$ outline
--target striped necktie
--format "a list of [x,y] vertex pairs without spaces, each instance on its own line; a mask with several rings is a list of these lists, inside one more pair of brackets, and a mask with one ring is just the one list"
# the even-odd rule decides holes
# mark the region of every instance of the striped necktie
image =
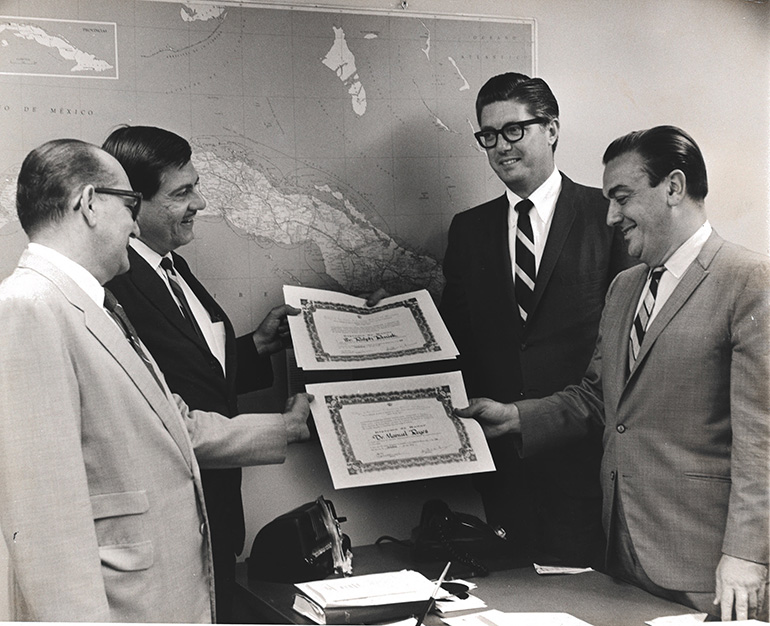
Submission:
[[141,345],[139,338],[133,326],[129,320],[123,308],[112,293],[108,289],[104,289],[105,294],[104,307],[108,313],[117,324],[132,347],[150,372],[157,383],[165,394],[165,389],[159,378],[151,361]]
[[535,249],[533,232],[529,214],[534,205],[528,198],[515,204],[515,209],[518,215],[517,220],[517,232],[515,246],[515,293],[522,325],[525,325],[533,305],[536,273],[535,258]]
[[665,267],[659,267],[650,270],[644,297],[642,303],[636,315],[631,329],[629,351],[629,368],[632,368],[638,356],[650,317],[653,311],[660,279],[665,270]]
[[168,257],[163,257],[160,264],[165,271],[168,278],[171,289],[178,303],[181,312],[183,316],[191,325],[193,329],[201,341],[205,343],[205,339],[201,329],[190,307],[174,267],[172,259]]

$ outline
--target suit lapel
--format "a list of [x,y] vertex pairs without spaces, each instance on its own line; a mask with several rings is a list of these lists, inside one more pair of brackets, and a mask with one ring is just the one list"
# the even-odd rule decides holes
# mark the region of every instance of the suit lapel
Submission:
[[143,293],[149,302],[163,314],[171,325],[175,327],[197,345],[208,350],[208,345],[200,339],[192,326],[184,317],[166,285],[157,273],[144,258],[129,247],[130,270],[128,276],[137,290]]
[[708,273],[707,268],[717,251],[722,246],[723,241],[719,236],[712,233],[696,259],[690,264],[681,280],[660,310],[646,331],[637,359],[629,376],[629,380],[639,368],[643,366],[646,357],[663,331],[696,289]]
[[603,375],[611,377],[611,384],[613,389],[624,389],[628,381],[629,344],[631,328],[635,314],[636,307],[645,284],[648,271],[647,265],[639,265],[629,270],[629,288],[618,295],[619,301],[616,310],[619,314],[612,316],[608,316],[608,329],[604,333],[602,340],[603,350],[610,351],[615,359],[614,364],[608,360],[609,367],[603,369]]
[[509,204],[507,195],[503,194],[489,207],[483,227],[479,232],[479,237],[476,243],[478,253],[483,260],[482,265],[495,271],[500,268],[499,273],[492,274],[500,279],[498,284],[489,285],[489,288],[502,290],[504,299],[510,307],[510,314],[517,336],[521,336],[522,330],[515,293],[513,272],[509,246],[509,233],[508,222]]
[[[174,407],[168,388],[161,389],[152,375],[131,346],[129,342],[118,327],[109,317],[71,278],[48,261],[25,253],[19,264],[40,273],[54,283],[73,307],[82,314],[85,327],[120,365],[161,420],[183,455],[188,464],[192,465],[189,443],[184,424]],[[156,364],[156,371],[161,372]]]
[[562,174],[562,187],[555,207],[552,222],[547,237],[545,246],[536,278],[533,307],[530,316],[534,315],[558,260],[575,219],[574,194],[571,188],[574,184],[570,179]]
[[213,322],[223,322],[225,329],[225,363],[227,372],[233,372],[236,364],[235,335],[232,325],[225,312],[194,275],[191,271],[185,259],[172,251],[175,267],[209,314]]
[[172,256],[174,260],[174,265],[177,271],[182,277],[205,308],[213,321],[223,321],[226,317],[224,311],[193,274],[184,258],[172,251]]
[[[85,324],[88,329],[113,356],[128,375],[162,421],[166,429],[179,448],[188,464],[192,465],[188,440],[185,427],[177,412],[172,408],[174,404],[170,391],[163,380],[164,389],[160,388],[150,372],[138,356],[119,328],[102,312],[95,308],[84,310]],[[153,362],[156,372],[162,372],[145,347],[145,352]]]

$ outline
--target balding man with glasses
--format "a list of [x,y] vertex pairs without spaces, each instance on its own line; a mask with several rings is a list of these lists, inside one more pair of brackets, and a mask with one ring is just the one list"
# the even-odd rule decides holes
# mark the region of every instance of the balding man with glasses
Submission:
[[[619,233],[606,225],[607,202],[599,190],[575,183],[555,167],[554,155],[560,132],[559,105],[545,80],[508,72],[491,78],[481,89],[476,99],[476,113],[480,129],[475,135],[492,168],[507,188],[502,196],[456,215],[450,227],[444,265],[446,284],[439,308],[458,346],[464,376],[470,396],[480,395],[503,402],[542,397],[580,380],[592,355],[606,291],[614,275],[631,264]],[[490,441],[498,471],[474,478],[483,501],[488,522],[505,530],[514,561],[573,565],[597,565],[602,562],[604,539],[601,523],[601,494],[599,486],[600,433],[595,431],[570,446],[526,460],[518,458],[505,438]]]
[[304,393],[292,398],[283,414],[243,414],[233,419],[214,412],[190,409],[171,389],[112,293],[102,285],[129,268],[129,238],[137,236],[141,200],[118,161],[98,147],[71,138],[47,142],[27,155],[19,172],[16,203],[20,224],[31,240],[12,275],[0,283],[0,524],[10,559],[12,621],[69,622],[213,622],[215,607],[212,551],[200,467],[224,468],[283,462],[287,444],[308,438],[309,399]]

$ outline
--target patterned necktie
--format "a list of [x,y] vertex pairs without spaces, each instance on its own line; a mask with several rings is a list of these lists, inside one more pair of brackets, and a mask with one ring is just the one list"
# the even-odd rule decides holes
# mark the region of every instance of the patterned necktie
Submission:
[[163,257],[161,261],[161,266],[165,271],[168,278],[171,289],[178,303],[183,316],[190,323],[200,340],[205,343],[205,339],[203,334],[190,307],[174,267],[172,259],[168,257]]
[[124,310],[115,297],[108,289],[104,289],[105,294],[104,307],[108,313],[118,325],[134,350],[148,369],[159,386],[165,392],[165,390],[158,376],[152,363],[142,347],[136,331],[126,315]]
[[529,214],[534,205],[528,198],[515,204],[515,209],[518,214],[517,221],[517,232],[515,246],[515,294],[519,309],[520,317],[523,325],[527,323],[528,316],[532,309],[536,275],[535,262],[535,249],[533,232]]
[[642,305],[636,315],[631,329],[629,351],[629,368],[632,368],[638,356],[642,342],[644,338],[649,320],[654,307],[660,279],[665,270],[665,267],[659,267],[651,270],[648,279],[648,285],[643,300]]

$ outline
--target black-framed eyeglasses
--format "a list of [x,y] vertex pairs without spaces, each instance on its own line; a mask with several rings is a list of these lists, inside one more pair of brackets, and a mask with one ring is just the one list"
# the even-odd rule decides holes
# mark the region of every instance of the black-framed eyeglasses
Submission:
[[515,143],[523,138],[526,126],[547,122],[547,118],[538,117],[523,121],[506,123],[501,129],[484,129],[473,134],[480,145],[486,149],[490,149],[496,146],[498,139],[498,135],[502,134],[506,141],[510,143]]
[[94,189],[95,193],[120,196],[133,199],[132,203],[126,206],[130,209],[133,219],[135,222],[141,209],[142,197],[142,193],[130,190],[111,188],[97,187]]

